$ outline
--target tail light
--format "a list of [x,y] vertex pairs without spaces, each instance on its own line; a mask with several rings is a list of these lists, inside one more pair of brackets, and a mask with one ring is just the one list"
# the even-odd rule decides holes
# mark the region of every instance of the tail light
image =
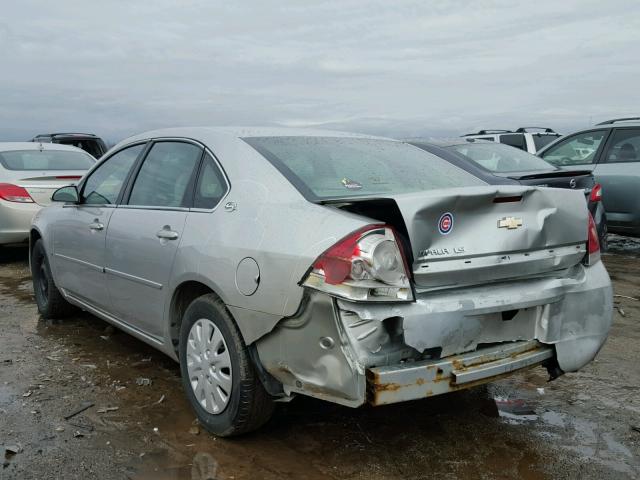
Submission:
[[394,230],[386,225],[369,225],[350,234],[328,249],[317,258],[307,274],[302,280],[301,285],[350,300],[359,301],[413,301],[413,296],[408,274],[408,266],[400,243]]
[[597,228],[594,220],[591,214],[589,214],[588,230],[587,251],[587,265],[592,265],[600,261],[600,249],[599,238]]
[[601,201],[602,197],[602,188],[601,184],[597,183],[596,183],[592,189],[590,194],[590,198],[589,198],[591,202],[597,202]]
[[32,203],[34,202],[27,190],[22,187],[16,185],[5,183],[0,183],[0,198],[10,202],[25,203]]

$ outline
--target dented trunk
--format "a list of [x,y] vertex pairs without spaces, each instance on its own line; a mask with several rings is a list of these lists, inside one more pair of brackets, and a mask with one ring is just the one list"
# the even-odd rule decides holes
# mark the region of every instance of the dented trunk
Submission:
[[[588,211],[582,192],[540,187],[510,186],[488,186],[431,191],[391,196],[385,199],[360,199],[341,205],[342,209],[364,214],[393,224],[408,237],[411,252],[413,280],[417,289],[443,288],[534,276],[568,268],[580,262],[586,253]],[[363,203],[371,203],[372,208],[367,209]]]

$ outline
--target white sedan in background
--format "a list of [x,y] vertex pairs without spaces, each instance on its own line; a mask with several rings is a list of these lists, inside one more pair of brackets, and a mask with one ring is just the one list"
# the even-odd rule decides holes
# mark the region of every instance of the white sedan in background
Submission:
[[51,202],[51,196],[54,191],[62,186],[77,182],[96,161],[91,155],[78,148],[61,144],[22,142],[0,142],[0,245],[28,242],[31,220],[37,211]]

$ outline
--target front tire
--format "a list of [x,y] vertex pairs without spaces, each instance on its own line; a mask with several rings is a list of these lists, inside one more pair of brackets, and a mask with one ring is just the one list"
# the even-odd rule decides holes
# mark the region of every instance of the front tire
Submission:
[[51,271],[42,239],[38,239],[34,245],[31,254],[31,270],[34,294],[39,312],[44,318],[62,318],[70,315],[73,311],[73,306],[66,301],[56,286]]
[[212,434],[223,437],[238,435],[256,430],[269,420],[274,410],[274,404],[255,372],[247,348],[233,319],[220,299],[211,293],[198,298],[191,303],[184,314],[180,332],[179,355],[183,387],[201,425]]

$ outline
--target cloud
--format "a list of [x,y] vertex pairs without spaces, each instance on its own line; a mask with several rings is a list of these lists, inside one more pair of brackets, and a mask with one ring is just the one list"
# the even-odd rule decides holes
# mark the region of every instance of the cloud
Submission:
[[517,127],[522,124],[541,124],[567,130],[610,116],[637,114],[640,96],[635,85],[640,69],[635,49],[640,39],[640,3],[629,1],[512,2],[493,0],[466,3],[456,2],[328,0],[324,2],[272,1],[221,2],[160,0],[141,2],[106,0],[100,3],[68,0],[49,3],[26,0],[5,4],[0,22],[0,93],[0,139],[24,139],[41,132],[68,129],[94,132],[112,139],[159,126],[255,124],[319,125],[391,136],[457,134],[477,128]]

